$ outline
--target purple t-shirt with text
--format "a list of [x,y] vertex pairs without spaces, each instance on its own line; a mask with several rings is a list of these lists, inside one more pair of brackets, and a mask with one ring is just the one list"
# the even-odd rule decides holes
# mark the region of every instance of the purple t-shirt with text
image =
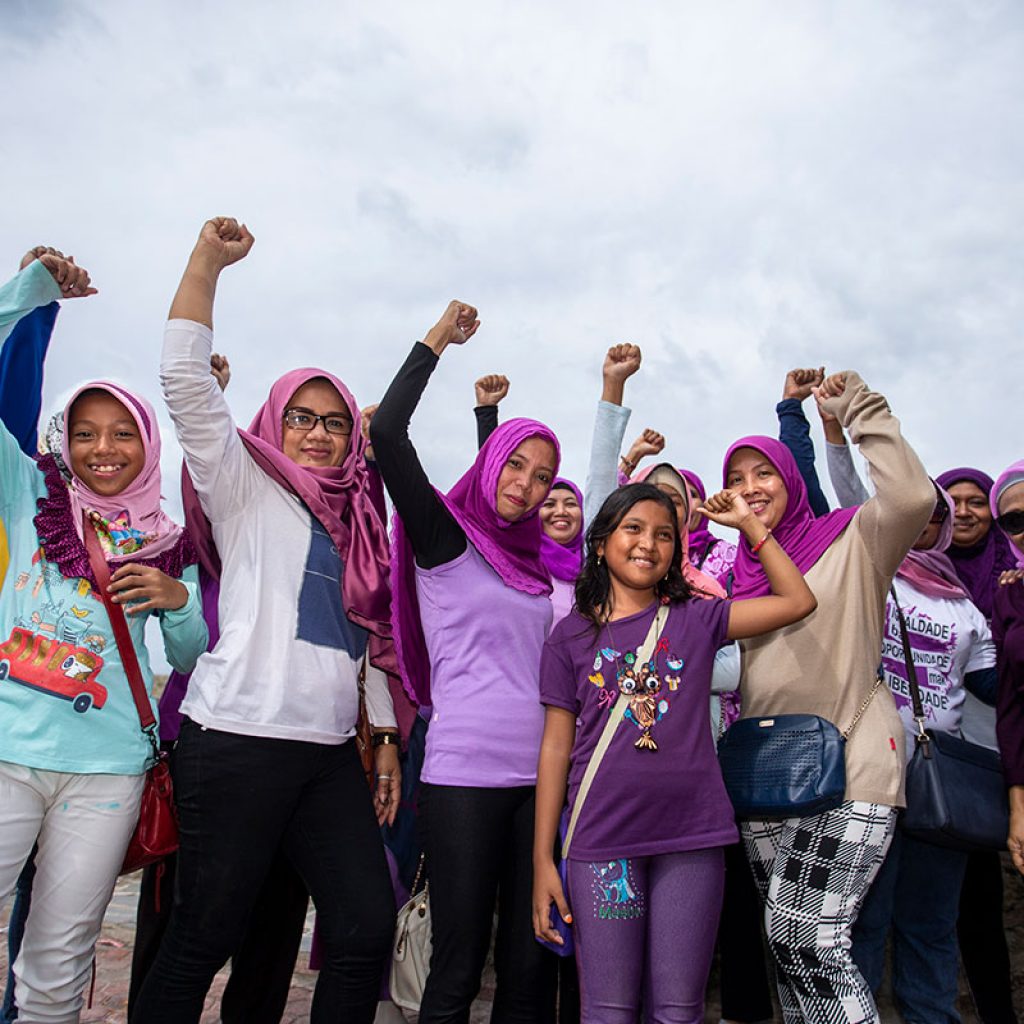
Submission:
[[653,674],[635,658],[650,628],[656,607],[604,625],[596,638],[592,624],[575,611],[557,624],[545,644],[541,665],[541,702],[570,711],[579,718],[569,775],[569,807],[574,805],[579,785],[622,686],[631,700],[593,781],[574,834],[569,859],[595,861],[708,848],[738,841],[733,811],[723,783],[707,718],[714,655],[727,640],[729,601],[694,599],[672,605],[655,652]]

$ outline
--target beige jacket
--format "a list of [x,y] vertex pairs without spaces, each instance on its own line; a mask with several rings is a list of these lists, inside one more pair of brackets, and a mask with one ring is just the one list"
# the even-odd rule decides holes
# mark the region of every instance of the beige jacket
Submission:
[[[881,655],[883,618],[888,589],[895,571],[927,523],[935,503],[935,490],[919,459],[901,435],[899,422],[892,414],[883,396],[868,389],[858,374],[850,372],[843,396],[828,401],[826,409],[836,415],[868,461],[876,491],[805,577],[818,602],[817,610],[800,623],[742,643],[743,665],[740,684],[744,718],[789,713],[810,713],[826,718],[843,731],[848,728],[874,687]],[[878,688],[848,740],[846,749],[847,799],[904,807],[904,731],[889,689],[883,684]]]

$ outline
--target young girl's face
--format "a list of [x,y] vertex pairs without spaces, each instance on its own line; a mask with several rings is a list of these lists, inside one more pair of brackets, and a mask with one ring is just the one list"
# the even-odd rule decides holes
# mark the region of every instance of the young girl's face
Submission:
[[627,511],[615,529],[598,548],[598,554],[604,558],[611,576],[613,593],[617,586],[633,590],[651,590],[668,574],[675,548],[676,525],[667,509],[656,501],[644,500],[638,502]]
[[68,418],[68,446],[73,474],[96,494],[106,497],[115,496],[127,488],[141,472],[145,463],[145,449],[137,422],[126,407],[109,393],[97,390],[86,392],[75,401]]
[[698,530],[701,526],[702,514],[698,509],[702,502],[700,495],[695,486],[687,481],[687,487],[690,500],[689,502],[691,511],[688,526],[688,530],[691,532]]
[[539,515],[544,533],[558,544],[569,545],[578,535],[582,525],[582,510],[573,491],[564,487],[556,487],[551,490],[541,506]]

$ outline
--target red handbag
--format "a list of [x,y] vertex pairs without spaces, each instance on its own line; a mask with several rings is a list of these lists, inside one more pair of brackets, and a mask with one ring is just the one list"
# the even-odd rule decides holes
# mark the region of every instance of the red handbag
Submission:
[[130,873],[166,857],[178,849],[178,822],[170,773],[166,753],[160,749],[156,723],[123,610],[119,605],[114,604],[107,589],[110,582],[109,570],[94,526],[86,514],[83,518],[83,535],[92,570],[111,624],[122,664],[126,673],[142,729],[152,747],[153,761],[147,772],[140,807],[140,816],[126,852],[120,874]]

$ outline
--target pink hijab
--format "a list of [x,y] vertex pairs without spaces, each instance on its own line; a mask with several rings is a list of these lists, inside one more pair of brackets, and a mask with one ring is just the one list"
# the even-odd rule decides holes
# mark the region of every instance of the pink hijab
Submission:
[[930,549],[910,550],[897,571],[896,575],[906,580],[916,589],[926,595],[941,599],[958,600],[968,599],[970,595],[959,578],[951,560],[945,553],[952,542],[955,509],[951,495],[935,483],[938,499],[944,502],[948,509],[947,517],[943,522],[935,542]]
[[689,558],[689,549],[690,535],[686,527],[689,521],[691,510],[689,492],[683,472],[667,463],[660,463],[649,467],[637,474],[635,483],[646,482],[652,484],[665,483],[681,493],[684,504],[684,528],[680,533],[682,548],[682,574],[697,597],[727,597],[726,591],[714,578],[692,565]]
[[[161,437],[154,410],[147,400],[110,381],[92,381],[78,388],[64,408],[62,418],[61,456],[71,476],[68,493],[73,521],[79,540],[83,540],[83,512],[95,512],[109,522],[122,524],[145,535],[142,548],[123,553],[108,553],[107,558],[110,563],[139,560],[139,550],[144,550],[145,558],[152,558],[171,549],[179,540],[183,529],[164,513],[161,503],[161,475],[160,471]],[[144,465],[136,477],[121,493],[108,497],[97,494],[85,485],[74,473],[69,448],[69,417],[74,404],[86,391],[101,390],[113,397],[125,407],[136,423],[144,448]]]

